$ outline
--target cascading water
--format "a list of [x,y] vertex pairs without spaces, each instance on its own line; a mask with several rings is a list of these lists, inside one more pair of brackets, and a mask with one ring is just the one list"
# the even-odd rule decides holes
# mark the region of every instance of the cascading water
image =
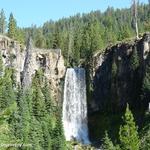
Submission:
[[87,111],[86,92],[86,87],[85,74],[85,70],[82,68],[68,68],[66,73],[64,89],[64,93],[63,112],[63,121],[65,136],[67,141],[74,140],[76,140],[85,144],[89,144],[88,132],[87,119]]

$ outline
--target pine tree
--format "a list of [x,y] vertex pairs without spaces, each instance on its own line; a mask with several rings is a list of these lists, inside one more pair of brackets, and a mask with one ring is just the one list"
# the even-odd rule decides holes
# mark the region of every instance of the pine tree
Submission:
[[7,25],[5,14],[3,8],[0,13],[0,33],[3,34],[5,33],[6,29],[6,23]]
[[34,116],[31,116],[30,128],[29,139],[29,140],[32,145],[32,149],[35,150],[41,150],[42,148],[41,144],[40,143],[42,140],[43,142],[42,135],[42,131],[41,126],[39,120],[38,122]]
[[60,115],[57,119],[55,127],[52,134],[53,141],[52,144],[52,149],[55,150],[66,150],[66,144],[64,135],[62,121]]
[[33,77],[32,86],[32,91],[33,89],[32,98],[32,108],[33,114],[37,119],[37,120],[39,119],[40,121],[41,117],[43,117],[45,113],[45,104],[44,95],[43,95],[41,86],[43,85],[41,85],[42,81],[42,77],[40,73],[40,71],[37,71],[34,78]]
[[117,150],[118,148],[118,150],[120,149],[115,146],[114,145],[110,138],[109,137],[107,132],[105,132],[105,137],[103,139],[102,149],[105,150]]
[[56,23],[55,28],[53,35],[53,44],[52,48],[56,49],[60,48],[60,34],[59,29],[57,24]]
[[52,148],[52,141],[51,136],[49,130],[49,126],[48,128],[49,124],[48,125],[47,120],[43,121],[42,123],[43,137],[43,141],[44,141],[43,145],[42,145],[44,150],[51,150]]
[[73,51],[74,49],[73,54],[73,58],[75,58],[76,65],[78,65],[80,62],[81,51],[82,39],[82,31],[80,26],[79,28],[79,24],[75,29],[74,36],[74,46]]
[[30,125],[31,119],[31,115],[29,109],[30,109],[29,105],[28,100],[30,101],[31,99],[30,94],[29,96],[28,91],[23,92],[25,93],[22,92],[22,94],[20,98],[20,113],[19,113],[21,118],[20,121],[20,125],[21,125],[19,129],[20,130],[21,138],[23,142],[23,143],[27,144],[25,143],[30,143],[29,141]]
[[7,107],[13,103],[16,99],[15,90],[14,92],[12,80],[11,78],[12,74],[12,70],[8,68],[7,69],[6,67],[4,76],[0,81],[0,85],[1,83],[0,90],[0,108],[3,109]]
[[103,43],[100,31],[101,31],[100,26],[98,22],[98,20],[95,20],[91,25],[91,29],[90,33],[91,39],[91,48],[94,52],[100,49],[101,48],[103,48]]
[[8,36],[11,38],[15,39],[16,35],[16,30],[17,28],[16,21],[12,13],[11,13],[9,18],[8,29]]
[[49,84],[47,79],[45,79],[43,89],[42,87],[42,92],[44,97],[46,110],[51,116],[51,114],[53,110],[53,106],[52,102],[53,104],[52,100],[50,88]]
[[20,42],[20,44],[25,44],[25,34],[22,29],[17,27],[16,30],[16,32],[15,37],[18,42]]
[[150,148],[150,126],[146,131],[144,135],[142,136],[141,145],[141,150],[149,150]]
[[[0,113],[0,134],[1,132],[0,137],[0,143],[3,144],[13,144],[18,142],[17,140],[12,133],[12,129],[8,121],[10,118],[10,117],[15,110],[16,112],[16,108],[17,106],[15,102],[13,104],[6,108],[2,111]],[[2,147],[1,145],[0,149],[2,150],[6,150],[6,148],[7,147]],[[7,148],[8,150],[9,148],[9,147]]]
[[67,57],[68,60],[67,61],[69,66],[70,61],[74,58],[73,53],[73,52],[77,50],[74,50],[74,28],[72,23],[71,23],[69,32],[69,36],[68,49],[68,59]]
[[44,48],[46,44],[45,45],[46,42],[45,37],[44,37],[41,29],[40,29],[36,32],[35,36],[35,40],[36,38],[35,43],[35,47],[42,48]]
[[138,55],[138,53],[136,49],[137,48],[134,48],[133,53],[132,53],[130,61],[131,61],[131,67],[134,71],[138,68],[140,63],[140,59]]
[[120,146],[122,150],[139,150],[140,144],[137,128],[136,124],[135,126],[134,118],[131,111],[129,109],[129,105],[127,105],[126,111],[124,117],[123,116],[124,125],[120,126],[119,136],[120,142]]

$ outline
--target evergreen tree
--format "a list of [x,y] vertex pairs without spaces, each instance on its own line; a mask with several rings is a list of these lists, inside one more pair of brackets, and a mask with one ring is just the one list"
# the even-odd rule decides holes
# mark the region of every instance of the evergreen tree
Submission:
[[131,67],[134,71],[138,68],[140,63],[140,59],[137,52],[136,48],[134,48],[133,53],[132,53],[130,61],[131,61]]
[[35,41],[35,47],[42,48],[44,48],[46,44],[45,45],[46,42],[45,37],[44,37],[41,29],[40,29],[38,30],[37,31],[35,35],[34,35],[36,40]]
[[20,42],[20,44],[25,44],[25,35],[24,31],[20,28],[18,28],[17,26],[16,31],[15,37],[18,42]]
[[90,38],[91,42],[91,48],[90,49],[94,51],[94,52],[100,49],[101,48],[103,48],[103,43],[101,35],[103,33],[100,33],[101,29],[100,30],[100,26],[97,20],[95,20],[91,25],[91,29],[90,33],[91,39]]
[[43,94],[45,102],[46,111],[50,114],[52,113],[53,109],[53,104],[51,94],[50,87],[47,79],[45,79],[43,88],[42,89]]
[[49,125],[48,123],[47,125],[47,120],[43,121],[42,123],[43,137],[43,142],[44,140],[42,147],[43,145],[43,149],[46,150],[52,150],[52,141],[51,136],[49,130],[48,124]]
[[43,136],[42,133],[41,124],[40,126],[39,120],[38,122],[34,116],[31,116],[30,129],[29,140],[32,145],[32,149],[35,150],[41,150],[42,148],[42,146],[40,142],[43,141],[42,136]]
[[126,111],[124,117],[123,116],[124,126],[123,124],[120,128],[119,135],[120,142],[120,146],[122,150],[139,150],[140,144],[137,128],[134,121],[134,118],[131,111],[129,109],[129,105],[127,105]]
[[60,36],[60,32],[58,26],[58,24],[55,24],[55,29],[53,35],[53,43],[52,48],[56,49],[60,48],[60,42],[61,44]]
[[5,14],[3,8],[0,13],[0,33],[3,34],[5,33],[6,29],[6,23],[7,25]]
[[40,118],[44,116],[45,112],[45,103],[44,96],[42,92],[41,86],[42,86],[41,82],[42,83],[41,79],[42,81],[42,75],[41,77],[40,71],[37,71],[34,78],[33,77],[32,86],[32,91],[33,89],[32,98],[32,107],[33,115],[38,119],[36,120],[40,119],[38,120],[42,119]]
[[52,134],[53,141],[52,144],[52,149],[55,150],[66,150],[66,144],[64,135],[62,121],[60,115],[57,119],[55,127]]
[[76,28],[75,27],[74,38],[74,42],[73,51],[74,49],[73,53],[73,57],[75,60],[76,65],[78,65],[80,62],[81,53],[82,39],[82,35],[83,37],[82,32],[83,32],[81,28],[81,26],[80,28],[78,24]]
[[105,132],[105,137],[103,139],[102,149],[105,150],[117,150],[118,149],[119,150],[119,147],[114,146],[114,145],[110,138],[109,137],[107,132]]
[[12,70],[8,68],[7,69],[6,67],[4,76],[5,77],[1,78],[0,83],[1,84],[0,89],[0,108],[3,109],[7,107],[13,103],[16,99],[15,91],[14,91],[13,87],[12,78],[11,80]]
[[29,109],[30,109],[29,102],[30,100],[31,102],[31,97],[28,90],[23,93],[22,91],[22,96],[20,98],[20,113],[19,113],[21,118],[20,121],[20,125],[21,125],[19,130],[20,130],[21,137],[19,138],[21,138],[23,143],[26,144],[26,143],[30,143],[29,138],[30,128],[30,124],[32,120],[31,119],[31,115]]
[[8,29],[8,36],[11,38],[15,39],[16,35],[16,30],[17,28],[16,21],[12,13],[11,13],[9,18]]
[[85,27],[83,33],[82,39],[81,54],[81,58],[84,59],[88,59],[89,62],[89,58],[92,56],[93,52],[90,48],[91,48],[90,30],[91,25],[89,22]]
[[[0,113],[0,134],[1,132],[0,137],[0,143],[3,144],[9,144],[7,145],[11,144],[14,144],[18,142],[12,133],[12,130],[10,124],[9,125],[8,121],[10,118],[11,114],[15,111],[17,106],[16,103],[13,103],[13,104],[6,108],[2,111]],[[2,150],[6,150],[6,147],[0,146],[0,149]],[[8,150],[10,147],[7,147]]]
[[144,150],[149,150],[150,148],[150,126],[146,131],[144,135],[142,136],[141,143],[141,148],[139,149]]
[[[74,48],[74,28],[72,22],[70,26],[69,36],[68,49],[68,60],[67,60],[69,64],[71,62],[73,58],[76,58],[73,56]],[[75,49],[75,51],[76,51],[76,50]]]

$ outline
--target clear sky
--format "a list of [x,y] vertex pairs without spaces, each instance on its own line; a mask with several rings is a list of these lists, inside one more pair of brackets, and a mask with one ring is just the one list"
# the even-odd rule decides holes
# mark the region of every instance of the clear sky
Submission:
[[[31,26],[31,24],[35,24],[39,26],[43,24],[45,22],[51,19],[55,21],[63,17],[68,17],[76,14],[77,13],[85,13],[89,12],[93,10],[98,10],[105,11],[108,6],[112,6],[116,8],[125,8],[130,7],[131,3],[131,0],[0,0],[0,6],[1,10],[3,8],[7,17],[8,18],[9,18],[9,14],[12,12],[17,21],[18,26],[24,27]],[[139,0],[139,1],[144,3],[148,3],[148,0]]]

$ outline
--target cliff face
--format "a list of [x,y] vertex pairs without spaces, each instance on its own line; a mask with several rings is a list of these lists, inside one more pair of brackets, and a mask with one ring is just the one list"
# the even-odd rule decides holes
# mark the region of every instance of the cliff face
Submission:
[[21,85],[25,88],[29,87],[31,85],[32,79],[37,69],[43,69],[44,71],[44,75],[48,80],[51,85],[51,87],[52,93],[55,99],[58,99],[60,97],[61,91],[59,84],[60,84],[61,80],[64,76],[65,72],[64,60],[60,49],[54,50],[56,49],[49,49],[49,50],[33,48],[32,45],[31,41],[29,41],[27,48],[23,47],[16,42],[4,36],[0,36],[0,48],[3,61],[4,67],[13,67],[15,70],[15,74],[17,83]]
[[97,109],[102,110],[106,108],[109,108],[109,110],[116,111],[122,108],[126,105],[127,101],[131,106],[135,108],[140,108],[142,104],[143,105],[144,105],[140,100],[142,89],[143,80],[145,73],[145,68],[148,63],[149,59],[150,45],[150,33],[146,33],[141,39],[131,42],[132,41],[129,42],[119,43],[111,47],[107,48],[103,54],[99,53],[96,54],[93,58],[93,100],[91,103],[91,107],[92,105],[93,109]]

